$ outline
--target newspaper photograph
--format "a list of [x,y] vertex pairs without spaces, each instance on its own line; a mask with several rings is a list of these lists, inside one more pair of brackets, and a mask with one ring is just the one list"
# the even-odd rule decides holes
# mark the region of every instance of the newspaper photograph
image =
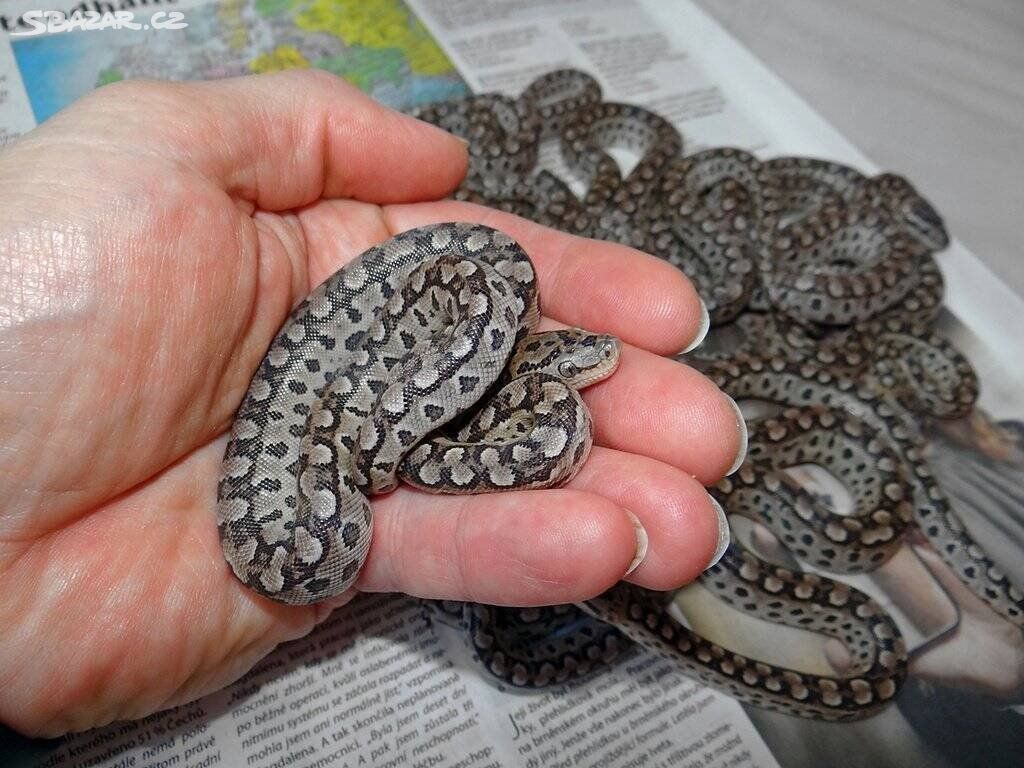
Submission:
[[[913,417],[915,487],[948,506],[966,530],[948,534],[982,552],[986,572],[956,572],[957,553],[938,551],[926,525],[900,527],[874,567],[840,569],[742,511],[759,503],[741,489],[745,473],[714,491],[728,513],[734,541],[722,564],[674,595],[637,595],[622,585],[592,604],[539,613],[535,630],[510,622],[502,642],[558,643],[576,632],[600,633],[615,649],[613,660],[591,675],[535,688],[511,685],[487,668],[480,627],[496,633],[505,614],[393,595],[362,594],[303,638],[280,647],[232,686],[185,706],[48,742],[24,742],[0,763],[45,768],[313,768],[369,766],[422,768],[573,767],[731,768],[742,766],[1018,766],[1024,747],[1024,639],[1015,585],[1024,583],[1024,339],[1014,334],[1024,304],[954,237],[933,258],[941,304],[929,316],[929,337],[955,350],[978,377],[977,402],[954,418]],[[631,0],[362,0],[165,0],[83,3],[54,11],[130,11],[146,28],[67,29],[39,22],[37,2],[2,3],[0,54],[0,144],[10,142],[96,88],[127,78],[203,80],[309,66],[333,72],[390,107],[443,121],[432,105],[461,103],[477,94],[499,94],[511,103],[549,72],[576,72],[598,85],[604,102],[639,107],[664,119],[680,133],[685,158],[729,146],[754,163],[809,156],[855,169],[865,177],[899,169],[878,169],[693,3]],[[809,461],[793,461],[780,471],[797,502],[848,515],[854,503],[840,480]],[[816,716],[799,689],[821,680],[864,680],[872,700],[868,716]],[[729,354],[743,320],[734,314],[693,354],[679,358],[729,385],[737,376]],[[588,184],[569,168],[557,139],[540,145],[537,167],[567,196],[584,197]],[[796,597],[778,604],[792,611],[802,589],[824,590],[832,601],[804,619],[771,607],[771,573],[791,580]],[[911,362],[896,364],[893,377],[905,376],[929,354],[899,341],[893,327],[877,326],[875,344],[895,346]],[[786,324],[766,330],[792,346],[794,371],[819,341]],[[742,592],[722,574],[767,562],[761,591]],[[752,423],[763,415],[758,394],[731,391]],[[760,674],[780,681],[779,695],[744,695]],[[891,459],[850,442],[864,464],[884,465]],[[881,672],[870,659],[902,652],[904,660]],[[866,399],[828,382],[838,404]],[[636,619],[634,626],[609,626],[608,611]],[[509,192],[508,211],[535,213]],[[621,166],[644,161],[609,148]],[[633,599],[660,618],[628,612]],[[781,362],[768,381],[789,375]]]

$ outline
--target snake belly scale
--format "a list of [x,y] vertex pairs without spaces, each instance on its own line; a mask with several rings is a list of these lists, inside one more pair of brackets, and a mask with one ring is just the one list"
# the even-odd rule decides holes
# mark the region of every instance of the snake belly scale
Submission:
[[[410,230],[366,251],[316,289],[298,306],[270,346],[239,409],[226,450],[218,494],[218,521],[224,555],[239,579],[265,596],[288,604],[309,604],[340,594],[354,584],[371,544],[372,516],[369,497],[393,490],[401,478],[424,490],[441,493],[470,493],[556,485],[569,479],[587,458],[592,442],[592,422],[576,390],[610,374],[618,363],[618,342],[611,337],[572,330],[533,334],[540,316],[533,264],[517,243],[501,232],[480,225],[447,223]],[[555,359],[555,376],[538,370],[537,358]],[[467,421],[453,437],[440,432],[442,426]]]

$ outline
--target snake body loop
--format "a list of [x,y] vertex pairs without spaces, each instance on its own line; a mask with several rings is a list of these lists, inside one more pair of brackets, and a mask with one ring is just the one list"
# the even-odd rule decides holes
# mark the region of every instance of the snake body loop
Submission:
[[[900,538],[912,520],[911,488],[896,450],[873,427],[841,410],[810,408],[785,410],[781,416],[756,420],[750,425],[748,458],[736,473],[720,482],[712,492],[726,509],[759,522],[772,532],[792,554],[818,567],[841,573],[861,573],[875,568],[890,558],[900,546]],[[839,514],[808,491],[784,471],[788,468],[812,463],[830,472],[847,489],[854,507],[846,514]]]
[[602,91],[598,82],[591,76],[581,71],[561,68],[535,78],[524,90],[520,96],[520,101],[539,117],[541,123],[542,137],[549,137],[557,135],[567,122],[574,121],[577,114],[602,101]]
[[[539,318],[534,272],[526,253],[505,234],[474,224],[441,224],[405,232],[365,252],[314,291],[293,313],[272,344],[237,415],[225,456],[219,491],[218,520],[225,555],[239,579],[263,594],[281,602],[306,605],[341,593],[353,585],[370,545],[372,517],[368,496],[392,490],[400,476],[434,492],[474,492],[558,484],[572,475],[586,458],[593,429],[581,400],[562,380],[516,377],[454,443],[436,435],[441,427],[471,411],[502,376],[515,349],[570,348],[568,359],[586,374],[579,387],[610,374],[618,360],[618,344],[611,338],[568,332],[530,338]],[[529,423],[525,434],[497,435],[502,425]]]
[[812,363],[797,364],[781,358],[746,358],[718,362],[705,369],[708,376],[736,400],[753,399],[794,407],[822,405],[849,413],[868,424],[895,453],[909,483],[914,523],[957,576],[994,610],[1015,625],[1024,626],[1024,594],[986,554],[969,533],[925,461],[921,435],[909,413],[876,381],[848,379]]
[[828,635],[840,640],[851,652],[852,665],[842,677],[804,673],[741,655],[690,630],[666,611],[665,597],[624,583],[586,604],[593,615],[618,627],[628,638],[672,661],[691,676],[753,706],[794,715],[832,721],[856,720],[873,714],[895,697],[906,675],[906,649],[895,622],[870,597],[838,581],[768,565],[750,553],[732,546],[702,582],[722,599],[747,612],[759,614],[768,620]]

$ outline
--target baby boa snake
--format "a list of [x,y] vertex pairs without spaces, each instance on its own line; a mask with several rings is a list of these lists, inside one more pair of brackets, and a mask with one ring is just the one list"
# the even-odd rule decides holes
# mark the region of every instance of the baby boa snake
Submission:
[[[576,330],[534,333],[540,316],[533,264],[509,236],[480,225],[447,223],[410,230],[366,251],[314,290],[294,311],[269,348],[238,411],[226,451],[218,493],[218,523],[224,555],[239,579],[265,596],[289,604],[310,604],[345,592],[355,581],[371,544],[372,518],[369,496],[394,490],[400,480],[434,493],[472,493],[553,486],[569,480],[587,458],[592,445],[592,421],[576,390],[612,374],[619,359],[616,339]],[[452,435],[441,430],[466,414],[471,417]]]
[[[942,303],[943,279],[933,256],[950,242],[940,216],[905,178],[888,172],[871,177],[838,163],[803,157],[758,158],[738,148],[718,147],[684,155],[682,137],[665,118],[638,106],[604,101],[599,83],[582,71],[561,70],[538,77],[516,98],[491,93],[417,109],[415,114],[469,140],[470,170],[454,197],[497,207],[569,232],[629,244],[668,260],[692,278],[709,310],[713,332],[700,348],[680,358],[699,368],[735,399],[770,405],[767,416],[748,419],[749,451],[740,469],[710,490],[729,513],[763,523],[797,558],[837,574],[870,572],[891,557],[910,528],[918,528],[957,576],[996,612],[1018,627],[1024,625],[1024,595],[973,540],[928,467],[921,427],[928,419],[956,419],[970,412],[978,396],[978,379],[965,357],[931,329]],[[847,647],[851,665],[839,675],[814,675],[746,657],[704,638],[668,615],[668,596],[624,583],[581,605],[518,609],[458,603],[430,603],[431,617],[464,629],[481,665],[505,685],[534,688],[567,682],[610,664],[634,642],[672,659],[687,673],[749,704],[821,720],[852,720],[873,714],[895,697],[906,675],[907,651],[896,623],[875,601],[843,582],[765,562],[734,539],[723,559],[700,578],[703,585],[724,601],[754,617],[835,637]],[[840,481],[852,499],[853,511],[843,515],[785,473],[786,467],[817,463]],[[636,159],[625,171],[609,150],[624,150]]]

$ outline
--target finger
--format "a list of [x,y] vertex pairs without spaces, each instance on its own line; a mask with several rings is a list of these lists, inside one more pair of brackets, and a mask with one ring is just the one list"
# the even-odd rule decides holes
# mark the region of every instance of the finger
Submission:
[[694,286],[680,271],[662,260],[625,246],[569,235],[504,212],[462,202],[444,201],[438,203],[389,207],[385,212],[390,231],[397,232],[432,223],[457,220],[475,222],[499,229],[515,239],[529,255],[537,270],[542,310],[546,315],[566,324],[612,334],[625,341],[661,354],[675,354],[687,348],[707,331],[707,317]]
[[434,496],[402,487],[390,495],[373,500],[375,518],[374,541],[357,586],[362,591],[399,591],[421,597],[462,600],[500,605],[537,605],[572,602],[600,594],[622,578],[638,551],[638,532],[628,512],[609,499],[590,493],[569,489],[512,492],[475,496]]
[[719,516],[713,502],[702,485],[686,473],[665,463],[642,456],[597,447],[568,487],[596,494],[632,511],[641,522],[647,535],[648,545],[644,558],[626,580],[649,589],[662,590],[675,589],[693,581],[716,559],[727,542],[728,528],[720,528]]
[[641,454],[684,470],[705,485],[712,484],[736,469],[746,453],[746,428],[736,404],[703,375],[684,364],[623,344],[618,370],[611,377],[581,392],[593,415],[597,444],[628,453]]
[[232,195],[269,211],[300,207],[322,197],[347,197],[376,203],[436,199],[448,194],[463,178],[467,165],[466,143],[436,127],[384,107],[338,77],[319,70],[294,70],[272,74],[187,83],[125,81],[99,90],[75,108],[76,128],[99,122],[109,134],[111,124],[128,131],[143,120],[154,145],[177,155],[183,162],[210,177]]

